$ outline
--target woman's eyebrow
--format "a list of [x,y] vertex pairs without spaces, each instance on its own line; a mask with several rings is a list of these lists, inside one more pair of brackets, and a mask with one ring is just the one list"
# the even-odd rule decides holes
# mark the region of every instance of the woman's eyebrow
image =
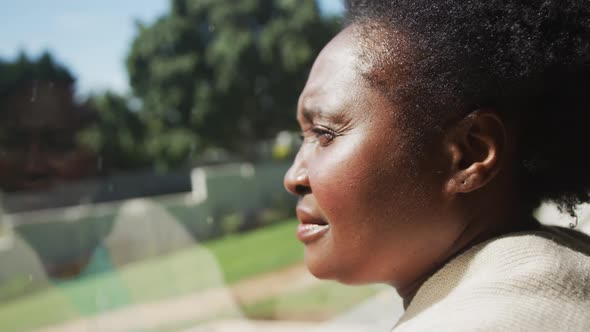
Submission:
[[314,119],[323,117],[323,113],[320,109],[304,107],[301,112],[303,119],[304,119],[308,122],[313,122]]
[[303,107],[301,112],[303,119],[308,122],[313,122],[313,120],[328,120],[332,122],[339,122],[344,121],[345,115],[341,112],[328,112],[319,108]]

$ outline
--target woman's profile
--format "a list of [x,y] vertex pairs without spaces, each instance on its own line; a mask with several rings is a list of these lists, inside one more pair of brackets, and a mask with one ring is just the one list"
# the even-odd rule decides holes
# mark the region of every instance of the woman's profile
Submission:
[[470,331],[475,330],[590,331],[590,243],[585,235],[566,228],[542,226],[531,216],[541,202],[551,201],[573,216],[577,205],[590,201],[590,159],[588,155],[590,112],[590,3],[586,0],[507,1],[489,0],[350,0],[346,4],[349,24],[325,47],[316,60],[299,101],[297,115],[304,141],[284,181],[287,190],[298,196],[297,214],[300,221],[296,234],[305,247],[305,262],[313,275],[350,284],[388,283],[404,298],[406,311],[394,331]]

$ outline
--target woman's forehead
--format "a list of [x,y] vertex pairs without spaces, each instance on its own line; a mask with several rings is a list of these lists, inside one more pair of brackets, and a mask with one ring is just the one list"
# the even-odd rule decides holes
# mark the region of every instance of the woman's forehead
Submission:
[[344,102],[359,94],[365,85],[363,79],[358,70],[359,60],[357,54],[357,49],[358,45],[355,40],[349,29],[345,29],[327,44],[315,61],[309,76],[308,80],[300,98],[299,107],[306,110],[327,110],[338,107]]
[[308,83],[313,83],[317,80],[324,80],[335,75],[339,77],[344,76],[350,76],[354,74],[355,68],[359,63],[357,54],[358,44],[350,29],[345,29],[336,36],[325,46],[316,59],[312,68]]

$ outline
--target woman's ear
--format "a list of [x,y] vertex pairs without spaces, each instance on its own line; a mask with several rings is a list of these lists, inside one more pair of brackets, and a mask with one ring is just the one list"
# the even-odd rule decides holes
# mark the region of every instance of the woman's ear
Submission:
[[449,154],[450,160],[450,172],[444,189],[447,195],[472,192],[484,186],[491,181],[500,170],[506,143],[506,130],[504,122],[494,111],[479,110],[470,114],[454,126],[445,137],[444,145]]

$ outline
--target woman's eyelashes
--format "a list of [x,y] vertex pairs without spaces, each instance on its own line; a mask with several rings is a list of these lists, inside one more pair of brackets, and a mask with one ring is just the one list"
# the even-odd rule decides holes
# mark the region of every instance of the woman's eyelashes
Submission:
[[314,126],[303,132],[302,137],[304,143],[306,142],[310,143],[313,142],[317,142],[321,146],[327,146],[332,143],[335,138],[339,136],[336,132],[328,128],[323,127],[319,126]]

